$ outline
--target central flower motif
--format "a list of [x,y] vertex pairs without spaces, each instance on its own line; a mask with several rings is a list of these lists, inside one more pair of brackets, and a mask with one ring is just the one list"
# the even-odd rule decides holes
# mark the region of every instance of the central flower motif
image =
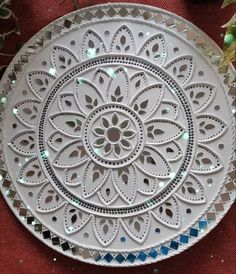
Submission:
[[130,129],[130,121],[127,119],[120,121],[118,114],[114,113],[110,121],[104,116],[101,117],[101,127],[97,127],[93,129],[93,134],[97,137],[93,145],[95,152],[97,148],[101,148],[103,156],[109,155],[112,152],[117,158],[121,157],[122,151],[130,151],[132,148],[132,143],[129,141],[134,138],[137,133],[134,130]]

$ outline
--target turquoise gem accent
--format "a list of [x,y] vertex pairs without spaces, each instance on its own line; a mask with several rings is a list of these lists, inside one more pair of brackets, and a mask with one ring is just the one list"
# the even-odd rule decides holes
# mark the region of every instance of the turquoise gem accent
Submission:
[[168,255],[169,249],[168,247],[163,246],[162,245],[160,250],[163,255]]
[[191,235],[189,236],[198,237],[198,231],[199,233],[198,229],[192,228],[191,227],[189,234]]
[[125,259],[125,258],[122,254],[118,254],[115,258],[118,263],[121,264]]
[[180,235],[180,242],[183,243],[188,243],[188,236],[184,235]]
[[127,257],[127,260],[131,262],[132,263],[135,261],[136,257],[134,254],[130,253],[129,254]]
[[179,243],[175,241],[171,241],[170,248],[177,250],[178,250],[179,244]]
[[199,229],[205,229],[207,226],[207,221],[199,221]]
[[138,259],[144,262],[147,258],[147,254],[143,252],[140,252],[138,256]]
[[109,253],[107,253],[104,257],[105,260],[109,263],[113,260],[113,256]]
[[151,249],[153,250],[150,250],[149,255],[151,257],[154,259],[156,259],[158,255],[158,253],[155,249]]
[[126,242],[126,238],[125,237],[121,237],[120,240],[122,242]]

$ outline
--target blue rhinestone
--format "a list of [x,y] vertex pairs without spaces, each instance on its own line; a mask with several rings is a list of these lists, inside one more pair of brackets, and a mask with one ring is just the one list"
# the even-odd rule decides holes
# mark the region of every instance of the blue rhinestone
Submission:
[[180,235],[180,242],[183,243],[188,243],[188,236],[184,235]]
[[131,253],[129,253],[128,257],[127,255],[127,260],[131,262],[132,263],[135,261],[136,257],[136,256]]
[[155,231],[156,233],[160,233],[160,229],[158,228],[156,228]]
[[121,264],[125,259],[125,257],[121,254],[120,254],[115,257],[115,258],[117,262]]
[[170,248],[177,250],[179,246],[179,243],[175,241],[171,241]]
[[161,250],[160,248],[162,254],[164,255],[168,255],[169,250],[170,249],[164,246],[161,246]]
[[189,234],[191,235],[189,236],[198,237],[198,231],[199,233],[198,229],[191,228]]
[[121,242],[125,242],[126,240],[126,238],[125,237],[121,237],[120,240]]
[[109,263],[113,260],[113,256],[109,253],[107,253],[104,257],[105,260]]
[[152,249],[151,251],[150,249],[149,256],[155,259],[158,255],[158,253],[155,249]]
[[199,229],[205,229],[207,226],[207,221],[199,221]]
[[138,256],[138,259],[142,260],[140,261],[145,261],[147,257],[147,254],[143,252],[140,252]]

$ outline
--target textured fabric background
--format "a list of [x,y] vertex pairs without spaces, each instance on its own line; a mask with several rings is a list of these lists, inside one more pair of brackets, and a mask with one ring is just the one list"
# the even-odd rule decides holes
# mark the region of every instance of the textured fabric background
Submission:
[[[113,269],[87,265],[68,258],[52,250],[37,239],[26,230],[18,221],[6,204],[2,196],[0,196],[0,274],[46,274],[50,273],[67,274],[75,273],[80,274],[124,274],[134,274],[138,272],[141,274],[195,274],[236,274],[236,208],[235,204],[219,225],[200,242],[181,254],[167,260],[151,265],[137,268],[121,269]],[[168,10],[177,14],[185,18],[193,23],[203,30],[221,46],[222,42],[221,31],[220,26],[232,16],[234,12],[232,6],[220,11],[222,0],[141,0],[131,1],[143,4],[148,4]],[[19,18],[22,34],[21,36],[11,36],[7,41],[6,53],[15,51],[15,44],[20,42],[24,43],[39,30],[55,19],[73,10],[72,0],[14,0],[12,5],[15,13]],[[80,8],[107,2],[117,2],[119,1],[88,0],[78,0]],[[9,63],[10,58],[4,58],[0,56],[0,65]],[[0,24],[0,31],[5,26]],[[120,0],[119,2],[129,2]]]

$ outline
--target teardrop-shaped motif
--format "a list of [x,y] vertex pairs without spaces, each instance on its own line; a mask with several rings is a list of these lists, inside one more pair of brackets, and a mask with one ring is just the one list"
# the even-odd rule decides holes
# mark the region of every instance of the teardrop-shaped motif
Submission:
[[175,194],[179,199],[188,203],[193,204],[202,204],[206,202],[205,190],[204,189],[202,185],[196,177],[191,174],[189,174],[179,189]]
[[93,220],[93,224],[94,232],[98,240],[103,246],[107,246],[112,243],[116,236],[119,228],[119,219],[115,218],[111,218],[107,217],[106,218],[97,216],[94,216]]
[[192,172],[196,173],[200,173],[204,174],[205,173],[209,173],[217,171],[222,168],[222,164],[218,155],[207,147],[200,145],[198,145],[194,161],[191,170],[192,168]]
[[145,72],[138,72],[134,74],[133,74],[130,79],[130,97],[131,99],[138,94],[138,92],[142,90],[146,87],[148,86],[148,82],[147,75],[146,76]]
[[87,165],[82,182],[82,191],[83,197],[87,198],[90,197],[96,193],[102,186],[106,181],[108,177],[109,173],[109,171],[101,166],[98,165],[91,161]]
[[68,69],[74,65],[79,61],[75,54],[66,48],[58,45],[54,45],[53,48],[51,58],[51,62],[54,68],[57,70],[58,74],[61,74]]
[[145,146],[144,150],[143,151],[140,155],[138,159],[136,160],[135,164],[143,173],[148,175],[152,177],[157,177],[162,178],[169,177],[170,175],[170,169],[169,165],[162,155],[153,147],[151,146]]
[[79,79],[76,79],[76,83],[75,98],[80,110],[84,113],[86,114],[98,106],[103,104],[104,102],[103,96],[102,96],[100,92],[93,84],[86,80],[81,78],[77,78]]
[[140,50],[138,55],[140,55],[152,61],[156,64],[161,65],[165,62],[167,55],[167,48],[165,40],[163,35],[161,34],[155,34],[155,35],[148,39],[145,43]]
[[192,84],[185,87],[185,92],[188,96],[190,100],[192,103],[193,110],[196,112],[199,112],[205,109],[212,101],[214,97],[216,92],[216,88],[212,84],[204,83],[195,83],[197,84]]
[[139,115],[141,117],[145,120],[149,119],[156,110],[158,107],[160,103],[163,96],[164,90],[164,86],[161,84],[155,84],[145,88],[138,93],[131,102],[130,105]]
[[52,148],[54,151],[58,151],[60,150],[70,142],[71,140],[57,131],[56,131],[52,133],[48,139],[47,143],[51,149]]
[[174,102],[170,101],[165,101],[163,100],[159,106],[157,111],[156,112],[156,117],[167,119],[175,120],[177,117],[179,113],[179,105]]
[[89,221],[91,219],[91,215],[69,204],[68,204],[65,209],[64,216],[64,227],[66,234],[71,234],[76,232],[83,228]]
[[196,116],[198,125],[198,129],[199,139],[200,142],[205,142],[210,141],[217,138],[223,134],[225,132],[226,128],[226,124],[223,122],[217,117],[212,115],[205,114],[201,114]]
[[151,119],[153,120],[148,120],[145,124],[146,131],[147,137],[147,143],[150,144],[158,145],[166,143],[172,141],[176,139],[182,135],[184,131],[184,128],[179,124],[178,123],[171,120],[163,119]]
[[70,112],[78,108],[77,107],[77,106],[74,95],[73,93],[61,93],[63,94],[59,94],[58,99],[58,104],[59,110],[67,112]]
[[17,180],[19,183],[32,186],[42,184],[48,181],[41,167],[41,166],[37,157],[33,157],[27,161],[26,162],[22,167],[19,173]]
[[129,204],[132,204],[135,198],[137,190],[137,179],[135,170],[133,166],[132,165],[123,168],[117,169],[112,170],[112,176],[114,185],[117,191],[125,202]]
[[102,39],[97,33],[92,30],[88,30],[85,34],[82,43],[82,58],[83,60],[90,59],[102,54],[106,53],[106,48],[104,43]]
[[65,168],[75,167],[80,165],[85,161],[86,161],[88,157],[86,153],[83,145],[81,141],[78,141],[76,140],[63,147],[63,149],[58,152],[53,162],[53,165],[56,167],[64,169]]
[[183,152],[180,146],[177,142],[173,141],[166,144],[159,146],[158,148],[160,152],[168,161],[173,162],[178,160],[182,158],[183,156]]
[[24,131],[17,134],[12,138],[9,144],[10,147],[15,151],[23,155],[27,155],[30,156],[35,155],[36,151],[36,147],[35,146],[36,142],[36,138],[35,131],[33,130],[26,130],[28,131]]
[[180,56],[182,57],[178,57],[167,64],[165,68],[171,76],[175,77],[175,78],[180,84],[184,85],[189,81],[192,76],[193,72],[193,65],[194,65],[192,56]]
[[39,100],[30,99],[19,103],[13,107],[13,113],[17,118],[20,122],[28,127],[34,128],[36,124],[37,119],[39,115],[39,110],[41,103]]
[[39,192],[37,196],[37,203],[38,201],[37,207],[37,211],[42,212],[50,212],[54,211],[58,209],[65,204],[65,201],[52,186],[50,183],[47,183],[43,185]]
[[132,239],[139,243],[143,243],[145,240],[148,234],[150,227],[150,216],[149,212],[147,212],[142,214],[133,216],[126,218],[122,218],[122,220],[121,222],[125,230]]
[[77,138],[81,137],[81,133],[83,124],[85,120],[85,116],[76,112],[59,112],[61,113],[57,113],[50,116],[49,119],[54,128],[58,130],[63,134],[70,137]]
[[154,209],[153,208],[152,213],[155,219],[165,225],[171,228],[177,229],[180,227],[181,223],[179,213],[179,207],[177,203],[177,201],[172,195],[172,197],[165,201],[165,202]]
[[52,75],[47,72],[43,71],[33,71],[27,74],[27,81],[30,88],[33,92],[38,98],[42,99],[46,97],[50,88],[54,82],[56,78],[56,77]]
[[133,54],[135,53],[135,44],[134,39],[132,33],[128,27],[126,26],[121,26],[116,32],[114,36],[113,40],[111,44],[111,52],[116,52],[120,53]]

